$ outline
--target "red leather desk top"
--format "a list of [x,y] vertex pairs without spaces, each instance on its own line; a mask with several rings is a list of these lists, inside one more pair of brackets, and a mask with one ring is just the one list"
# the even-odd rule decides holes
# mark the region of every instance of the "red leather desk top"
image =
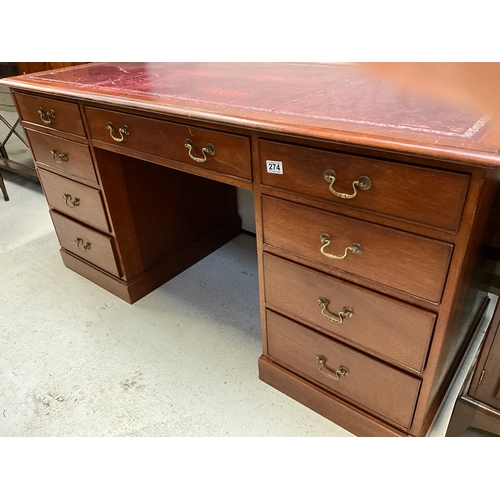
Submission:
[[433,156],[441,156],[492,165],[500,164],[498,133],[491,134],[493,126],[487,117],[403,90],[391,83],[377,79],[351,64],[275,63],[94,63],[10,78],[1,82],[15,88],[39,91],[96,102],[141,109],[251,128],[382,147],[420,154],[425,151]]

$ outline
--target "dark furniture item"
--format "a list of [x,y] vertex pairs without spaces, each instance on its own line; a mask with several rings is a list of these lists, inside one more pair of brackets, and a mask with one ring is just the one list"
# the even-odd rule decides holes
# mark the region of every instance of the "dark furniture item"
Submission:
[[462,436],[467,430],[480,431],[489,436],[500,436],[500,308],[498,303],[495,312],[477,357],[470,370],[468,376],[456,401],[447,431],[445,436],[452,437]]
[[[33,178],[37,178],[36,170],[33,164],[26,164],[15,160],[9,157],[7,150],[7,143],[11,138],[16,137],[23,143],[27,151],[30,149],[28,143],[18,130],[20,127],[20,118],[18,117],[14,120],[7,120],[1,113],[6,112],[16,115],[16,108],[10,92],[9,88],[0,84],[0,121],[6,129],[7,133],[0,137],[0,168],[27,176]],[[16,63],[0,63],[0,78],[19,74],[19,69]],[[0,187],[6,200],[8,200],[7,192],[2,177],[0,169]]]
[[9,198],[5,184],[0,170],[0,189],[2,192],[5,201],[9,201]]
[[4,83],[11,86],[39,171],[66,266],[132,304],[240,232],[235,187],[254,190],[255,200],[263,346],[259,367],[259,378],[359,436],[425,436],[487,303],[488,286],[482,279],[480,250],[494,194],[500,181],[500,129],[484,118],[403,92],[364,74],[354,65],[312,64],[270,64],[99,63],[7,79]]
[[[17,118],[13,125],[0,114],[0,121],[4,124],[8,131],[6,135],[0,143],[0,168],[21,173],[29,177],[37,178],[35,168],[16,161],[9,157],[6,147],[7,143],[11,137],[16,136],[26,147],[28,149],[29,145],[22,135],[16,130],[20,125],[20,118]],[[4,195],[5,201],[9,200],[4,182],[0,170],[0,187]],[[5,106],[3,100],[0,104],[0,112],[4,109],[9,110],[9,106]],[[13,101],[10,110],[16,112]],[[0,86],[0,95],[6,87]]]

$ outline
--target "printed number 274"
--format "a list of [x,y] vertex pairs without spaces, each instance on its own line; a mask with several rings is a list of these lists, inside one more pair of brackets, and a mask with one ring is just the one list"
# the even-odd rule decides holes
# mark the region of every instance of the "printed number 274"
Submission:
[[283,173],[283,169],[282,162],[278,161],[271,161],[267,160],[266,163],[267,171],[268,173],[281,174]]

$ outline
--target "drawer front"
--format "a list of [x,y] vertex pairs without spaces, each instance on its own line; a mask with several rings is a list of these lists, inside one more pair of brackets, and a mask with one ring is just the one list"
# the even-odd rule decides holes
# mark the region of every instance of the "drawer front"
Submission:
[[[373,359],[359,352],[272,312],[266,311],[267,320],[268,354],[279,362],[288,366],[292,371],[326,387],[332,392],[341,396],[406,428],[410,426],[420,386],[420,380]],[[342,368],[348,369],[336,381],[328,376],[337,377],[336,372]],[[323,365],[318,364],[318,357],[322,358]]]
[[[453,245],[378,225],[308,207],[295,203],[264,196],[262,200],[264,243],[286,251],[308,260],[313,268],[316,264],[320,270],[338,269],[435,303],[440,301],[450,262]],[[346,257],[335,259],[324,254],[339,257]],[[357,254],[346,248],[362,252]]]
[[113,242],[111,237],[98,232],[51,210],[50,212],[59,241],[62,247],[83,259],[108,272],[116,277],[120,277],[120,273],[115,258],[113,248]]
[[109,227],[105,213],[100,191],[41,169],[38,172],[47,200],[50,206],[66,214],[96,227],[104,231],[109,231]]
[[264,253],[264,284],[266,305],[285,315],[328,334],[332,333],[358,345],[362,349],[367,349],[419,371],[423,369],[436,319],[434,314],[308,269]]
[[78,136],[85,137],[85,133],[78,105],[73,103],[42,97],[19,93],[15,92],[15,96],[22,120],[47,127],[52,129],[70,133]]
[[35,130],[25,129],[27,135],[31,145],[33,155],[36,161],[57,169],[63,173],[67,173],[86,180],[97,182],[97,179],[89,149],[87,145],[82,144],[50,135],[34,131]]
[[[262,178],[262,184],[329,201],[346,207],[363,209],[379,214],[453,232],[458,231],[469,183],[469,175],[370,159],[327,151],[260,140],[259,144]],[[364,176],[370,179],[370,187],[366,190],[356,189],[357,193],[354,198],[341,198],[333,194],[330,190],[331,181],[324,180],[326,170],[333,170],[336,174],[332,189],[339,194],[354,194],[352,183]],[[282,162],[282,174],[268,173],[266,166],[266,160]]]
[[[248,137],[218,132],[206,129],[171,123],[158,120],[93,108],[86,108],[85,112],[89,123],[92,138],[101,141],[118,146],[172,160],[211,171],[248,180],[252,179],[251,169],[250,142]],[[197,158],[207,160],[200,162],[189,157],[190,152],[185,145],[188,138],[192,143],[192,155]],[[213,155],[201,151],[209,144],[213,145],[214,149]],[[114,130],[113,135],[121,141],[115,141],[111,136],[111,130],[106,128],[111,121]],[[126,125],[129,135],[119,133],[120,127],[124,130]]]

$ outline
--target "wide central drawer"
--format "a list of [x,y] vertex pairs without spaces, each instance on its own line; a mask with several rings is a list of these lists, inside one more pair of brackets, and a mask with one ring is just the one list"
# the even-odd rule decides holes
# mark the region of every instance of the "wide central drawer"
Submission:
[[[259,140],[262,182],[263,185],[282,189],[324,200],[350,208],[356,208],[453,232],[458,231],[469,183],[469,175],[460,173],[408,165],[400,163],[378,160],[330,151],[262,140]],[[355,193],[352,183],[366,176],[370,181],[370,187],[364,190],[357,187]],[[280,169],[267,168],[267,161],[275,162],[280,161],[282,165]],[[340,195],[355,196],[351,198],[343,198],[331,193],[333,191]],[[335,172],[335,180],[328,176],[329,171]]]
[[268,349],[267,354],[296,373],[305,377],[326,387],[331,391],[406,428],[410,426],[420,386],[420,380],[372,358],[270,311],[266,311],[267,323]]
[[66,217],[51,209],[50,214],[61,246],[72,253],[119,278],[120,274],[113,250],[113,238],[107,235],[98,232]]
[[436,303],[440,301],[448,271],[453,245],[371,223],[327,212],[280,199],[262,196],[263,226],[264,243],[278,248],[302,258],[308,259],[310,265],[322,269],[338,269],[375,282]]
[[87,145],[64,139],[25,128],[25,130],[31,145],[33,155],[36,161],[44,164],[56,169],[62,173],[67,174],[90,181],[97,182],[97,179],[89,149]]
[[285,315],[322,331],[347,340],[351,343],[418,371],[423,369],[436,319],[436,314],[429,312],[381,295],[268,254],[263,254],[265,302],[267,306]]
[[109,231],[109,227],[102,200],[100,191],[39,168],[38,173],[49,205],[70,216],[92,225],[104,231]]
[[[185,125],[176,124],[160,120],[88,107],[85,111],[89,124],[92,139],[172,160],[219,173],[248,180],[252,179],[251,169],[250,142],[248,137]],[[191,145],[191,150],[186,145]]]

